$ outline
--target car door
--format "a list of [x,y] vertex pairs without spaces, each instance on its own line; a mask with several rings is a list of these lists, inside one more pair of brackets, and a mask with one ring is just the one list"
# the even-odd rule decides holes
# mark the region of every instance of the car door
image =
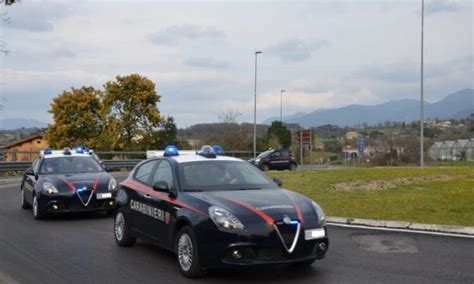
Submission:
[[[174,209],[174,205],[169,202],[168,193],[164,192],[156,192],[158,193],[148,200],[150,205],[157,211],[155,218],[158,218],[158,222],[155,222],[155,225],[149,227],[149,234],[151,234],[158,239],[160,243],[167,244],[169,243],[169,236],[170,224],[172,216],[172,212]],[[163,158],[158,165],[153,175],[152,184],[153,185],[159,182],[163,182],[167,184],[168,188],[173,191],[176,191],[176,179],[173,170],[173,165],[167,160]]]
[[281,152],[279,151],[274,151],[270,156],[270,168],[273,169],[281,169]]
[[37,182],[35,176],[35,175],[39,173],[39,169],[40,159],[38,158],[32,162],[32,164],[31,168],[26,171],[25,172],[23,179],[23,184],[24,194],[25,198],[28,203],[32,204],[33,194],[33,192]]
[[282,150],[281,153],[281,168],[284,169],[289,169],[290,164],[291,160],[291,156],[289,150]]
[[146,214],[150,214],[149,205],[149,201],[151,198],[150,194],[152,190],[151,181],[154,170],[158,164],[159,160],[152,160],[142,164],[134,171],[133,178],[138,184],[127,190],[127,192],[129,199],[130,213],[134,230],[149,237],[147,228],[154,225],[155,221]]

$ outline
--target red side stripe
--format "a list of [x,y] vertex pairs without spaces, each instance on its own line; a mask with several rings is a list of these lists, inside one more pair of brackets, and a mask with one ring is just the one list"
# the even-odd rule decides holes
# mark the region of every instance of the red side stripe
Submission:
[[156,198],[162,199],[173,204],[186,208],[190,210],[206,217],[209,218],[210,216],[206,213],[202,211],[183,202],[177,200],[173,198],[171,198],[167,195],[166,194],[154,191],[151,187],[148,186],[135,181],[134,180],[126,179],[126,180],[122,182],[122,184],[135,190],[137,190],[145,193]]
[[270,225],[274,225],[274,220],[270,216],[259,210],[258,209],[246,204],[238,202],[234,200],[228,199],[223,197],[219,197],[241,206],[253,212],[259,216],[264,220]]
[[68,186],[74,193],[76,191],[76,187],[70,182],[67,180],[63,178],[61,178]]
[[302,225],[304,222],[304,220],[303,215],[300,209],[288,193],[285,192],[285,193],[288,197],[292,203],[297,213],[298,218]]
[[98,182],[99,184],[100,175],[95,181],[93,185],[93,191],[95,192],[97,190]]

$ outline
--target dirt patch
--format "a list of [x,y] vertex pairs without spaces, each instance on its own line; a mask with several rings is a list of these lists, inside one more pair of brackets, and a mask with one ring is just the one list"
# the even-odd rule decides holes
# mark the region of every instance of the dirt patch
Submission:
[[385,180],[359,181],[339,183],[333,185],[333,190],[338,191],[352,191],[356,190],[363,191],[367,191],[382,190],[394,188],[404,185],[409,185],[427,182],[440,181],[448,181],[459,177],[458,176],[440,175],[428,175],[426,176],[408,177]]

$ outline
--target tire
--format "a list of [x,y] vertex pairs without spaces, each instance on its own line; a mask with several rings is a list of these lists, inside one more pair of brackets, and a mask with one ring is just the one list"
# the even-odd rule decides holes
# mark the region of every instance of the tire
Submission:
[[270,170],[269,166],[267,164],[263,164],[260,168],[261,168],[261,170],[265,172]]
[[292,171],[296,171],[297,169],[297,164],[293,163],[290,163],[289,170]]
[[124,211],[121,207],[120,209],[118,209],[114,217],[114,236],[118,246],[125,247],[129,247],[134,245],[136,241],[136,237],[133,237],[131,234],[130,227],[128,221],[128,219],[124,213]]
[[199,256],[196,238],[194,232],[190,226],[184,226],[178,233],[175,240],[175,244],[176,258],[178,266],[182,275],[188,278],[196,278],[204,276],[206,271],[200,266]]
[[43,219],[46,217],[46,213],[44,208],[39,205],[37,195],[36,197],[36,193],[33,197],[32,212],[33,210],[33,217],[38,220]]
[[316,260],[317,259],[309,259],[301,261],[293,263],[292,262],[292,266],[297,267],[307,267],[312,265]]
[[24,192],[24,188],[21,188],[20,193],[20,205],[22,209],[27,209],[31,208],[31,206],[25,199]]

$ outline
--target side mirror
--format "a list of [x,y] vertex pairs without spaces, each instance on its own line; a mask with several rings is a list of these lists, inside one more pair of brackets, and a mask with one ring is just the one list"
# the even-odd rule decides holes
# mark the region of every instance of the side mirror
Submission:
[[106,172],[110,172],[114,169],[111,167],[107,167],[105,166],[103,167]]
[[26,175],[34,175],[33,169],[32,168],[28,168],[25,172]]
[[282,181],[280,179],[276,178],[275,179],[274,177],[273,182],[279,186],[280,188],[282,185]]
[[169,193],[170,191],[170,190],[167,183],[163,181],[158,181],[160,182],[156,182],[153,186],[153,190],[159,192],[164,192]]

